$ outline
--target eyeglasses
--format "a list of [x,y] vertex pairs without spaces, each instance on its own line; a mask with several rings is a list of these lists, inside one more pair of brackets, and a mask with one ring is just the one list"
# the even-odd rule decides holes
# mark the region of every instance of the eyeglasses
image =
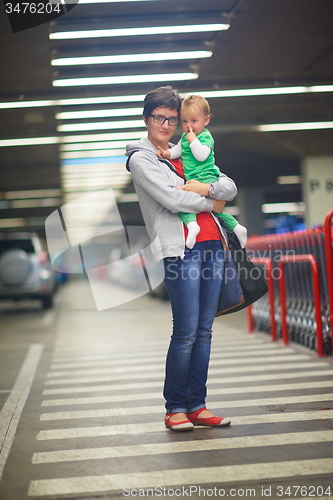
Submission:
[[150,115],[155,123],[161,125],[165,123],[165,121],[168,121],[168,124],[171,126],[176,126],[179,124],[180,120],[179,118],[174,116],[169,118],[167,118],[161,115],[156,115],[150,114]]

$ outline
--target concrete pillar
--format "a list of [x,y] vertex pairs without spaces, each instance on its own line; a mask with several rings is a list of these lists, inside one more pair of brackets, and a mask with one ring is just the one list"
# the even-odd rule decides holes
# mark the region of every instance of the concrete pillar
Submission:
[[263,192],[262,188],[250,187],[239,188],[235,202],[240,209],[240,213],[237,217],[238,221],[248,229],[248,236],[255,235],[262,235],[265,233],[264,228],[264,215],[262,211],[262,205],[264,202]]
[[302,187],[303,199],[306,205],[305,216],[305,221],[308,228],[311,228],[316,225],[323,225],[326,213],[333,207],[333,156],[318,156],[316,157],[308,157],[304,158],[301,165],[302,181]]

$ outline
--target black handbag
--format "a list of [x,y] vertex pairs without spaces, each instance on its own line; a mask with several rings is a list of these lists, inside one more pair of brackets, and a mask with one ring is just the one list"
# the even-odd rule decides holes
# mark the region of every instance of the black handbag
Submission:
[[[250,305],[267,293],[268,289],[266,282],[262,277],[260,271],[251,261],[248,257],[245,249],[241,248],[238,238],[233,232],[224,227],[224,231],[227,232],[229,248],[224,251],[225,257],[225,262],[223,282],[218,306],[216,316],[220,316],[238,311]],[[220,218],[219,223],[223,225]]]

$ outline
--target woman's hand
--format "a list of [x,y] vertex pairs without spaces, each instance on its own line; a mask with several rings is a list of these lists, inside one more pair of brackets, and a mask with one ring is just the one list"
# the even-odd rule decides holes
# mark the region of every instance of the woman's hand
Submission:
[[222,200],[218,201],[219,200],[213,200],[212,198],[213,206],[213,212],[217,213],[218,214],[223,212],[225,207],[226,201]]
[[177,189],[181,189],[185,191],[187,191],[194,192],[203,196],[208,196],[209,192],[210,184],[204,183],[193,179],[188,181],[182,186],[177,186]]

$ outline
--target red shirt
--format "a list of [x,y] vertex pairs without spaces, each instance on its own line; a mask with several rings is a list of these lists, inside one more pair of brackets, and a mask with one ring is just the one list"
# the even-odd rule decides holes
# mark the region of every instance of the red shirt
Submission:
[[[220,240],[220,234],[216,224],[213,218],[209,212],[203,212],[196,214],[197,222],[200,227],[200,231],[196,239],[197,242],[205,241],[210,240]],[[175,159],[171,161],[171,162],[175,169],[178,174],[184,179],[183,169],[182,164],[180,159]],[[185,240],[188,233],[187,227],[184,225]]]

